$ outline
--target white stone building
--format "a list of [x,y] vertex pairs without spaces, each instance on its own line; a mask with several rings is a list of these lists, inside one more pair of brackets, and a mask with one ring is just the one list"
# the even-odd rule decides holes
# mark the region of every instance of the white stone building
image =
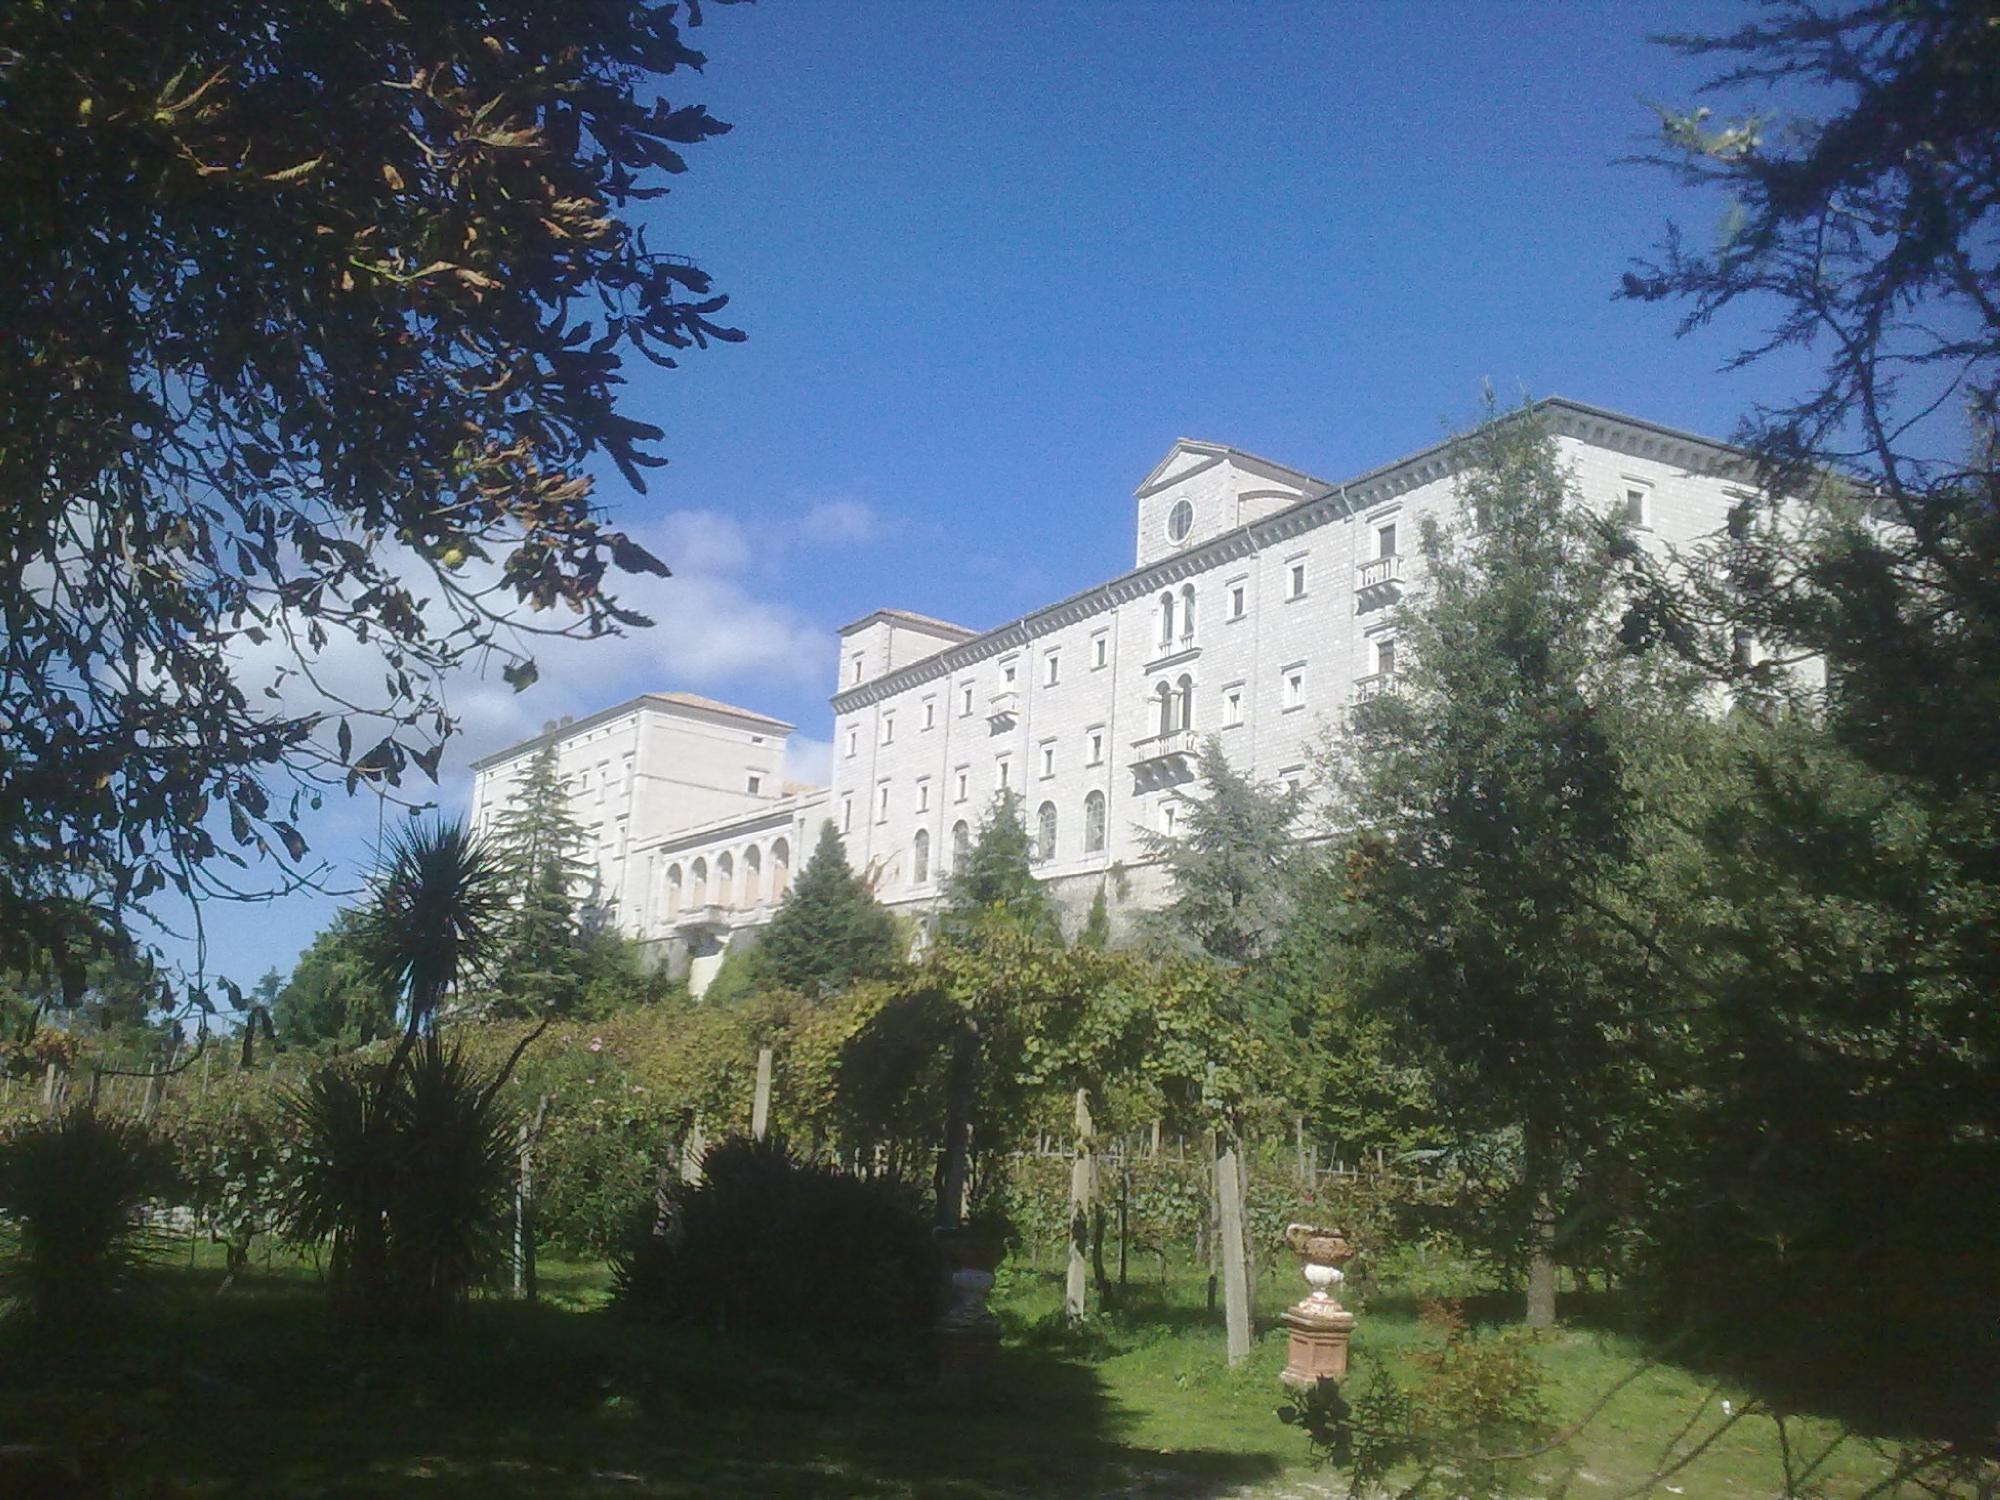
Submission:
[[[786,724],[681,694],[650,695],[554,732],[585,810],[597,809],[598,869],[629,931],[665,943],[670,962],[692,961],[697,988],[734,932],[762,921],[782,884],[772,873],[809,853],[822,817],[837,822],[852,862],[891,907],[927,911],[999,792],[1018,794],[1043,876],[1073,924],[1102,887],[1118,924],[1160,896],[1142,831],[1172,833],[1193,781],[1198,741],[1215,734],[1236,766],[1260,781],[1300,780],[1335,716],[1394,677],[1393,603],[1417,581],[1416,541],[1424,517],[1458,522],[1449,442],[1336,484],[1218,444],[1180,440],[1137,488],[1135,567],[1095,587],[984,632],[883,608],[841,629],[830,790],[778,787]],[[1740,490],[1741,454],[1726,445],[1560,398],[1538,404],[1586,502],[1626,518],[1648,547],[1685,546],[1720,529]],[[481,762],[475,805],[482,815],[500,791],[496,776],[540,747],[540,738]]]

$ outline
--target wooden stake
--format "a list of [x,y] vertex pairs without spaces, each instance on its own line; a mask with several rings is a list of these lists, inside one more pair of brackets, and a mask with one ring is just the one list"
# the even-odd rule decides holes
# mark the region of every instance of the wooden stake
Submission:
[[1243,1225],[1242,1179],[1237,1145],[1233,1137],[1225,1140],[1215,1159],[1216,1196],[1220,1204],[1221,1231],[1218,1237],[1222,1263],[1228,1364],[1235,1366],[1248,1357],[1251,1340],[1248,1282]]
[[1069,1198],[1070,1228],[1065,1297],[1065,1315],[1073,1322],[1085,1316],[1093,1172],[1091,1149],[1092,1122],[1086,1090],[1078,1089],[1075,1098],[1075,1130]]
[[758,1050],[755,1089],[753,1100],[752,1131],[753,1139],[764,1141],[768,1134],[773,1072],[773,1048],[765,1047]]

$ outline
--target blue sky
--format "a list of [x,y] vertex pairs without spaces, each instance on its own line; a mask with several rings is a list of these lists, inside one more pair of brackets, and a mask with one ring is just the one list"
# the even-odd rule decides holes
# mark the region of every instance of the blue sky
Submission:
[[[695,690],[779,714],[800,726],[799,771],[822,772],[838,625],[887,604],[987,627],[1129,566],[1131,490],[1179,434],[1227,442],[1336,481],[1426,444],[1474,416],[1484,380],[1507,398],[1558,393],[1718,436],[1796,372],[1715,373],[1735,344],[1728,328],[1674,340],[1674,312],[1612,301],[1620,270],[1675,217],[1705,235],[1716,211],[1657,172],[1613,162],[1647,143],[1651,100],[1687,102],[1701,72],[1646,39],[1660,29],[1732,28],[1748,13],[1743,4],[968,4],[777,4],[711,9],[695,40],[710,56],[706,74],[673,79],[672,102],[703,101],[736,129],[690,154],[690,173],[648,211],[655,247],[687,253],[716,277],[748,342],[691,354],[679,371],[632,368],[631,409],[664,427],[670,465],[637,497],[611,471],[599,492],[614,516],[651,541],[678,576],[629,593],[661,626],[632,640],[559,653],[527,695],[469,680],[453,696],[467,730],[447,754],[443,804],[463,807],[467,762],[563,713],[583,713],[651,688]],[[255,908],[209,910],[210,965],[242,982],[289,964],[338,903],[304,894]],[[365,866],[377,819],[369,800],[328,809],[305,830],[347,883]]]

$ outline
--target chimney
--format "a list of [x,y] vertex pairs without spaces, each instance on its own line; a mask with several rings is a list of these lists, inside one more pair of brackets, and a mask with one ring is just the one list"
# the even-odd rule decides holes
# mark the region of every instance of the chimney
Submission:
[[544,720],[541,732],[545,735],[553,733],[559,726],[555,719]]

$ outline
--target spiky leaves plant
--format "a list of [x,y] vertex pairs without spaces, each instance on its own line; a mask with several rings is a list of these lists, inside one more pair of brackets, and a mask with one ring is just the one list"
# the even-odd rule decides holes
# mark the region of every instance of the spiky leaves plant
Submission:
[[299,1089],[282,1096],[282,1108],[294,1131],[300,1163],[288,1186],[282,1211],[288,1233],[300,1243],[329,1246],[328,1283],[337,1306],[364,1319],[386,1311],[391,1298],[388,1240],[399,1149],[389,1099],[391,1084],[384,1067],[329,1062],[310,1075]]
[[120,1289],[151,1255],[152,1238],[136,1216],[143,1202],[169,1189],[174,1175],[171,1153],[165,1143],[137,1121],[105,1117],[87,1108],[76,1108],[50,1120],[25,1125],[0,1142],[0,1213],[13,1233],[11,1252],[0,1266],[0,1293],[41,1329],[65,1333],[104,1309],[108,1295]]
[[441,1003],[461,984],[484,972],[494,955],[509,904],[499,868],[487,847],[462,823],[442,820],[414,825],[392,836],[371,905],[363,917],[363,937],[372,961],[387,987],[406,1004],[405,1043],[429,1029]]

